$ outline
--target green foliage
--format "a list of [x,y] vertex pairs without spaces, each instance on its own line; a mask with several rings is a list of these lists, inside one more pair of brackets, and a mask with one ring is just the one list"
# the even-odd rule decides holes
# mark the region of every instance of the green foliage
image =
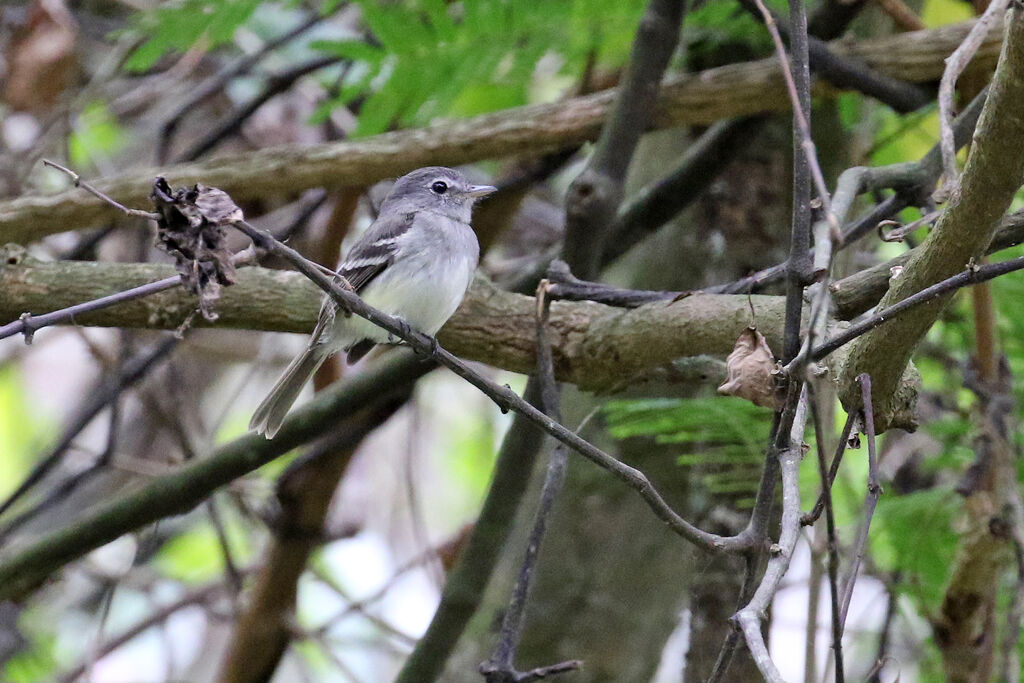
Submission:
[[879,569],[893,573],[899,577],[896,589],[917,601],[919,610],[926,614],[935,611],[941,602],[948,576],[948,569],[956,553],[958,537],[953,528],[953,519],[960,509],[960,497],[951,489],[944,486],[903,495],[888,493],[880,498],[872,524],[870,544],[874,560]]
[[676,459],[681,466],[702,467],[702,482],[709,493],[720,494],[747,494],[755,492],[772,419],[771,411],[756,406],[745,400],[732,397],[709,397],[688,399],[656,399],[612,401],[605,406],[605,419],[609,433],[615,438],[653,437],[657,444],[679,444],[683,451]]
[[[224,555],[215,529],[209,521],[204,520],[172,538],[163,545],[154,559],[154,566],[165,576],[189,583],[202,583],[210,581],[223,573],[225,569]],[[252,552],[242,525],[234,516],[222,514],[225,531],[232,554],[232,559],[239,564],[245,564]],[[227,511],[226,506],[221,506],[221,511]]]
[[551,62],[555,74],[577,79],[591,56],[600,64],[617,67],[627,58],[632,36],[644,3],[634,0],[614,3],[608,0],[554,0],[539,3],[528,0],[470,0],[450,4],[439,0],[393,3],[365,0],[359,4],[373,44],[359,40],[319,41],[312,44],[316,49],[352,60],[353,66],[338,96],[319,109],[321,118],[334,107],[362,98],[356,135],[376,134],[393,126],[423,125],[440,116],[467,116],[530,102],[540,59]]
[[17,651],[11,658],[3,664],[1,679],[7,683],[35,683],[39,681],[55,680],[58,673],[58,663],[55,653],[57,649],[55,636],[51,634],[33,634],[30,638],[31,644],[28,648]]
[[[739,52],[750,57],[756,54],[764,54],[772,49],[771,37],[761,22],[750,13],[731,0],[709,0],[692,11],[686,16],[684,33],[687,43],[688,58],[702,60],[726,48],[734,53]],[[777,12],[785,13],[787,9],[786,2],[777,0],[768,0],[766,4]]]
[[94,101],[85,106],[75,119],[74,129],[69,139],[69,155],[73,166],[80,168],[88,166],[98,158],[108,157],[123,148],[127,141],[127,135],[102,101]]
[[148,70],[169,51],[183,52],[202,42],[206,49],[212,49],[231,40],[236,30],[248,20],[263,0],[177,0],[159,5],[153,10],[136,15],[134,29],[149,38],[129,57],[124,66],[126,70],[135,72]]
[[[14,365],[0,366],[0,415],[3,420],[0,424],[0,497],[11,493],[27,472],[32,464],[26,454],[36,453],[43,447],[44,435],[53,434],[53,425],[50,421],[41,419],[39,409],[34,409],[25,392],[22,380]],[[15,424],[19,428],[11,428]]]

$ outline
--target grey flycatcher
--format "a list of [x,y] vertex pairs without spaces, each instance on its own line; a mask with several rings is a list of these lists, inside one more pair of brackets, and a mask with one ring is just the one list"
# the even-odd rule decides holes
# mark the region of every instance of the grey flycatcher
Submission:
[[[337,270],[369,305],[397,317],[418,331],[434,336],[461,303],[479,261],[479,244],[470,224],[473,201],[497,190],[491,185],[472,185],[460,172],[444,167],[425,167],[399,178],[380,207],[379,215],[351,249]],[[272,439],[305,383],[330,355],[345,350],[349,365],[364,357],[376,344],[391,342],[389,332],[360,317],[337,315],[338,307],[332,297],[324,296],[317,324],[306,349],[294,359],[252,416],[249,427]]]

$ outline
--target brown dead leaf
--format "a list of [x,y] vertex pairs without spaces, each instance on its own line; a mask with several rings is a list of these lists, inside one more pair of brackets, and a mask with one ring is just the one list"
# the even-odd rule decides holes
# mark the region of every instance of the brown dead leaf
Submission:
[[233,285],[235,274],[231,252],[227,249],[224,225],[243,219],[242,211],[225,192],[198,184],[192,187],[172,190],[164,178],[160,177],[155,180],[151,198],[160,217],[158,221],[157,246],[173,257],[184,286],[200,298],[200,312],[209,321],[217,317],[211,306],[219,298],[220,286]]
[[727,379],[717,390],[719,394],[736,396],[752,401],[755,405],[776,409],[781,408],[781,398],[777,392],[773,374],[776,364],[774,356],[765,338],[754,326],[745,329],[738,338],[726,362],[727,370]]
[[4,102],[14,110],[35,113],[45,113],[53,107],[71,79],[76,65],[75,45],[78,32],[77,24],[62,0],[36,0],[29,11],[26,24],[18,30],[5,51],[7,67],[2,95]]

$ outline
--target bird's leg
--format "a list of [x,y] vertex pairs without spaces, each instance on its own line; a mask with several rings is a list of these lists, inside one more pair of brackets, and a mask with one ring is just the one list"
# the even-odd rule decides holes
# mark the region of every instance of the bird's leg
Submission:
[[403,343],[404,339],[412,336],[413,330],[409,324],[401,317],[396,317],[401,333],[402,338],[396,341],[393,334],[389,333],[389,343],[396,344]]
[[[334,271],[333,276],[334,282],[339,285],[347,291],[355,293],[355,290],[351,283],[340,273]],[[335,303],[337,307],[343,314],[347,318],[351,317],[352,313],[348,306],[338,299],[335,299]]]

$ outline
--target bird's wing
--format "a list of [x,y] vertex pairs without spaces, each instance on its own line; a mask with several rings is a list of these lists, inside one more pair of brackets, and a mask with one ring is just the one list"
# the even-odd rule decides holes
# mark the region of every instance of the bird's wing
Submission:
[[392,263],[398,239],[409,230],[413,223],[416,214],[409,212],[387,217],[379,217],[367,230],[349,252],[337,271],[349,282],[356,292],[360,291]]
[[[363,289],[392,263],[398,240],[412,226],[415,214],[408,212],[386,217],[379,217],[366,231],[348,253],[338,268],[337,273],[345,278],[355,291],[359,292]],[[326,329],[330,327],[333,322],[337,309],[337,303],[329,296],[325,296],[316,326],[310,340],[311,346],[318,342]]]

